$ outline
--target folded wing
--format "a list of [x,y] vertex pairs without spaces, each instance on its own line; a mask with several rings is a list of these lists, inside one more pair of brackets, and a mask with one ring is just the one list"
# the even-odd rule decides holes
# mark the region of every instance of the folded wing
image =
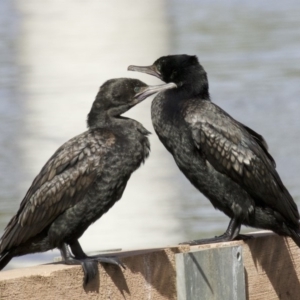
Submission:
[[60,147],[48,161],[35,179],[21,203],[18,212],[11,220],[7,226],[0,242],[0,253],[13,247],[20,245],[43,230],[48,226],[62,213],[82,200],[83,196],[95,180],[97,173],[101,173],[101,161],[105,148],[105,141],[102,141],[97,135],[86,132],[72,139]]
[[187,121],[191,127],[193,140],[198,150],[202,152],[210,164],[219,172],[229,177],[237,183],[251,195],[257,203],[271,207],[278,212],[289,222],[297,225],[299,217],[297,207],[292,198],[284,186],[275,168],[275,161],[268,152],[266,143],[262,136],[249,128],[236,121],[218,107],[207,100],[203,105],[205,105],[205,113],[201,114],[201,108],[189,114]]

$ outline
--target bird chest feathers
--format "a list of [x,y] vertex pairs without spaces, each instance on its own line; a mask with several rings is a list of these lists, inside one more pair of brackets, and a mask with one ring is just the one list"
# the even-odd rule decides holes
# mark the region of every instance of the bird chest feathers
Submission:
[[150,144],[147,136],[149,132],[140,125],[142,124],[133,124],[136,126],[129,128],[125,128],[126,134],[118,135],[116,137],[116,146],[115,144],[116,149],[115,153],[118,153],[120,160],[129,173],[137,169],[145,160],[149,156],[150,150]]

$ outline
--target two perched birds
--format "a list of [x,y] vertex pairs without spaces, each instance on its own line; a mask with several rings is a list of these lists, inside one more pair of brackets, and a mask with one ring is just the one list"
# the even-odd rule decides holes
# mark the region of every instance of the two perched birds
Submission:
[[125,112],[152,94],[159,92],[153,101],[151,110],[153,125],[158,137],[173,157],[179,168],[194,186],[210,200],[214,207],[224,212],[230,219],[229,226],[223,235],[211,239],[190,241],[189,244],[197,244],[222,241],[229,241],[239,237],[241,224],[258,228],[269,229],[280,235],[290,236],[300,248],[299,212],[296,205],[277,173],[275,163],[262,136],[233,118],[210,100],[207,76],[196,56],[182,55],[160,57],[152,66],[145,67],[129,66],[129,70],[143,72],[159,78],[167,84],[151,87],[136,79],[112,79],[103,84],[88,116],[88,131],[72,139],[60,147],[49,160],[35,179],[24,198],[17,213],[8,224],[0,241],[0,270],[15,256],[58,248],[66,264],[81,264],[84,271],[86,284],[95,276],[98,261],[115,264],[122,266],[121,262],[115,257],[94,256],[89,258],[83,251],[78,240],[90,224],[94,222],[110,209],[120,198],[132,173],[148,158],[150,146],[147,136],[149,132],[137,121],[120,116]]

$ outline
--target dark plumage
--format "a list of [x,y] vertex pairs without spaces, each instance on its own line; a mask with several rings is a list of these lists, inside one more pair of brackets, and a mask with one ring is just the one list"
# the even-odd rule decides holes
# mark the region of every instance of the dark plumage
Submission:
[[166,91],[156,96],[152,104],[152,119],[155,130],[161,141],[174,158],[179,168],[196,188],[200,191],[210,200],[214,207],[224,212],[231,220],[227,230],[222,236],[211,239],[194,241],[188,243],[195,244],[213,241],[225,241],[235,239],[238,235],[242,224],[254,227],[272,230],[278,234],[292,237],[296,244],[300,247],[299,226],[299,215],[297,207],[291,196],[283,184],[276,170],[275,161],[269,153],[267,145],[263,137],[251,129],[234,119],[210,100],[207,76],[205,71],[198,61],[197,56],[179,55],[160,57],[152,66],[146,67],[129,66],[129,70],[138,71],[155,76],[166,82],[173,82],[177,84],[177,89]]
[[[150,87],[137,79],[110,79],[102,85],[93,104],[87,120],[88,130],[65,143],[51,157],[34,180],[23,200],[17,213],[9,222],[0,241],[0,271],[14,257],[30,253],[41,252],[56,248],[60,249],[62,256],[67,264],[76,264],[81,263],[85,272],[85,282],[89,281],[95,274],[95,263],[85,255],[80,246],[78,240],[87,228],[111,208],[121,197],[131,175],[149,155],[150,145],[147,136],[149,132],[137,121],[120,116],[150,95],[166,89],[176,87],[173,83]],[[99,261],[120,264],[116,258],[107,258],[102,257],[92,257]],[[70,253],[68,247],[72,250],[73,257]]]

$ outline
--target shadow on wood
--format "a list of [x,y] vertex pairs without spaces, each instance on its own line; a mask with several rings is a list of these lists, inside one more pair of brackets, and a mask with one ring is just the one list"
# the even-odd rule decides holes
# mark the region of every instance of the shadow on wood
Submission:
[[155,289],[160,295],[167,299],[176,299],[176,281],[174,280],[176,277],[176,271],[174,267],[174,254],[179,253],[179,250],[176,248],[168,252],[172,252],[173,262],[171,261],[169,256],[167,255],[167,251],[163,251],[163,250],[147,254],[139,255],[128,258],[124,260],[125,264],[130,270],[134,274],[139,274],[143,276],[147,284],[144,288],[149,289],[149,294],[151,294],[151,289]]
[[[106,265],[104,264],[103,266],[107,274],[111,279],[115,285],[118,289],[121,295],[126,299],[125,294],[125,293],[129,295],[130,295],[130,291],[127,284],[126,280],[122,271],[123,271],[119,266],[111,265]],[[101,277],[100,279],[100,289],[101,287]],[[103,284],[103,285],[105,289],[105,284]]]
[[[275,235],[270,235],[256,238],[248,241],[247,244],[258,276],[267,276],[267,277],[279,299],[296,299],[294,295],[300,295],[299,268],[299,263],[300,249],[291,240]],[[251,282],[253,279],[253,273],[251,268],[245,268],[245,274],[246,286],[251,286]],[[270,287],[265,285],[265,290],[270,290]],[[249,291],[247,291],[248,295],[249,300]],[[299,255],[295,255],[296,252]]]

